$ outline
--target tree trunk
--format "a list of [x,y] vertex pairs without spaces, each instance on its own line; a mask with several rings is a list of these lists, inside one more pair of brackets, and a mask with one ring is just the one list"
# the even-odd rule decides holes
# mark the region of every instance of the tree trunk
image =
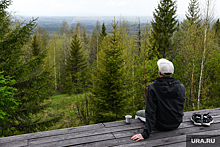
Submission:
[[[194,101],[193,101],[193,82],[194,82],[195,41],[194,41],[194,52],[193,52],[193,69],[192,69],[192,82],[191,82],[191,100],[192,100],[192,106],[193,106],[193,110],[195,110],[195,105],[194,105]],[[196,39],[195,39],[196,40]]]
[[199,84],[198,100],[198,105],[197,103],[198,107],[198,111],[199,109],[200,97],[201,87],[202,77],[204,65],[205,57],[206,45],[207,35],[206,37],[207,32],[208,18],[209,15],[208,14],[209,10],[209,6],[210,0],[208,0],[207,3],[207,11],[205,25],[205,30],[204,35],[205,33],[204,40],[204,47],[202,60],[201,67],[200,79]]
[[55,79],[55,91],[57,88],[56,75],[56,70],[55,57],[55,46],[54,49],[54,67]]
[[133,107],[134,105],[134,40],[133,43],[133,78],[132,82],[133,84],[132,83],[133,87]]

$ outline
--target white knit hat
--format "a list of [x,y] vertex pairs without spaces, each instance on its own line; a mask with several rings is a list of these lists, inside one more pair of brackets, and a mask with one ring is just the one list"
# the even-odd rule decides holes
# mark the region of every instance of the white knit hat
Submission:
[[161,59],[159,59],[157,63],[159,70],[163,75],[170,76],[174,73],[174,68],[173,63],[163,58]]

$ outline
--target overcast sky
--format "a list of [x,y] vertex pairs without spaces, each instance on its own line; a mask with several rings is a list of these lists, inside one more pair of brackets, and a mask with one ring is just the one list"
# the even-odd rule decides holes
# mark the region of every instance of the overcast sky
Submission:
[[[16,11],[18,15],[25,16],[152,16],[154,9],[157,7],[159,0],[13,0],[12,5],[8,6],[10,11]],[[177,14],[182,17],[188,9],[188,5],[191,0],[177,0]],[[216,9],[220,6],[220,0],[215,0],[216,17],[220,17],[220,11]],[[199,0],[204,1],[206,0]]]

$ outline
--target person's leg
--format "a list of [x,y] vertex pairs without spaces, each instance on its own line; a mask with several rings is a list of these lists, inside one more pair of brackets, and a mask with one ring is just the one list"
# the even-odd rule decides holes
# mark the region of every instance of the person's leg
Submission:
[[138,118],[143,121],[146,122],[145,114],[145,110],[141,110],[137,111],[135,115],[135,119],[139,119]]

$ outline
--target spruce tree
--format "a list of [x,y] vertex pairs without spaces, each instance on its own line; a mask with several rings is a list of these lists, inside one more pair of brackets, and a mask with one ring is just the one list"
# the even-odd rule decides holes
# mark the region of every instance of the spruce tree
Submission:
[[[87,61],[85,57],[84,58],[84,54],[80,40],[77,34],[75,33],[72,39],[72,41],[70,47],[70,52],[67,58],[66,64],[65,67],[65,73],[69,74],[68,73],[70,72],[72,79],[72,81],[75,86],[74,85],[76,94],[77,93],[81,93],[83,88],[82,86],[76,86],[77,84],[79,85],[82,83],[80,82],[85,82],[85,78],[87,65]],[[68,87],[69,86],[65,85],[65,89],[68,89]],[[68,74],[67,76],[69,76]]]
[[104,36],[105,38],[107,34],[106,31],[105,23],[103,21],[102,28],[102,29],[99,36],[100,40],[100,43],[104,38]]
[[189,20],[191,24],[196,24],[194,23],[198,24],[201,20],[200,17],[200,13],[199,4],[198,0],[190,0],[190,2],[188,8],[188,13],[184,16],[186,16],[187,20]]
[[[32,20],[28,23],[23,23],[14,25],[10,18],[10,16],[5,10],[10,4],[11,0],[2,0],[0,6],[0,71],[4,71],[3,75],[13,77],[15,82],[11,87],[18,89],[14,96],[14,98],[20,103],[15,107],[15,111],[9,118],[11,121],[7,123],[4,127],[5,129],[1,131],[4,136],[14,135],[14,132],[26,133],[45,130],[45,127],[48,127],[53,120],[49,120],[43,123],[40,118],[36,120],[31,117],[35,115],[46,107],[42,104],[49,96],[48,86],[50,85],[50,78],[48,75],[49,71],[35,73],[39,66],[43,64],[44,54],[39,54],[36,56],[34,56],[30,59],[25,61],[25,55],[23,49],[22,49],[25,44],[28,43],[30,37],[33,31],[36,26],[36,19]],[[11,128],[13,126],[15,131],[8,131],[7,128]]]
[[117,30],[117,23],[114,21],[112,24],[113,29],[112,34],[109,35],[103,40],[99,54],[100,59],[97,65],[94,69],[93,80],[93,85],[91,101],[93,105],[94,111],[93,121],[97,123],[100,122],[105,122],[118,120],[123,118],[125,111],[126,100],[128,100],[126,89],[127,85],[125,81],[125,73],[123,51],[123,47],[121,44],[121,40],[120,35]]
[[176,29],[176,25],[178,21],[176,18],[176,12],[177,10],[176,1],[170,0],[160,0],[160,2],[158,5],[158,7],[153,13],[154,20],[151,21],[152,29],[152,36],[150,40],[152,41],[155,40],[154,44],[152,44],[153,46],[152,50],[155,50],[157,46],[157,48],[162,57],[166,58],[166,52],[172,50],[173,43],[172,42],[171,38],[173,34]]

